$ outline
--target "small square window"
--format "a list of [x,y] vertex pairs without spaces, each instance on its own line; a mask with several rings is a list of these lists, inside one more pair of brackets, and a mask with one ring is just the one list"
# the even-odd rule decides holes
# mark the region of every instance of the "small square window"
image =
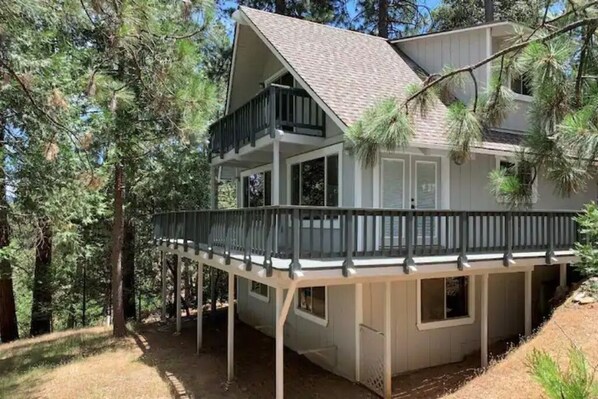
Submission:
[[511,79],[511,89],[514,93],[526,96],[532,96],[532,91],[531,86],[528,80],[525,76],[516,76]]
[[259,299],[263,299],[268,300],[269,298],[269,287],[266,285],[258,282],[252,281],[250,281],[250,293],[254,295],[252,296],[262,297]]
[[319,287],[307,287],[298,289],[298,298],[297,309],[321,319],[326,319],[326,289],[323,285]]
[[472,294],[470,284],[470,277],[462,276],[456,277],[424,279],[420,281],[420,320],[423,324],[428,323],[443,322],[473,318],[473,313],[470,307],[470,297]]

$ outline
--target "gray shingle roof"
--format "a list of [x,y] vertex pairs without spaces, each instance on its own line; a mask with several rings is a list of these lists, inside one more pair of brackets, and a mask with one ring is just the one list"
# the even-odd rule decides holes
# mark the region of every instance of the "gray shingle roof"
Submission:
[[[418,68],[393,47],[386,39],[298,19],[256,10],[242,6],[240,10],[294,71],[306,84],[345,125],[349,126],[358,120],[364,111],[386,98],[393,97],[400,101],[404,100],[407,86],[411,83],[422,83],[416,72]],[[417,145],[430,144],[444,146],[448,145],[444,128],[447,109],[438,99],[425,118],[414,115],[415,138],[412,142]],[[494,148],[501,140],[492,138]]]

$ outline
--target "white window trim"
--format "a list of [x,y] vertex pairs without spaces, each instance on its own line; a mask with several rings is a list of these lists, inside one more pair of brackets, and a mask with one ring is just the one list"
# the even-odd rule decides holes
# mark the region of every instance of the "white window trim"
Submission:
[[475,320],[475,285],[476,275],[470,275],[468,276],[448,276],[451,277],[465,277],[469,278],[468,287],[468,316],[464,317],[450,319],[430,322],[422,322],[421,317],[422,306],[421,295],[421,283],[422,279],[417,279],[417,326],[418,330],[428,330],[474,324]]
[[[538,200],[538,188],[539,174],[537,174],[535,179],[532,185],[532,194],[531,203],[536,204]],[[495,168],[498,170],[500,169],[500,164],[502,161],[511,163],[517,166],[518,162],[516,160],[512,159],[502,156],[495,156],[496,162]],[[494,199],[501,204],[507,203],[505,199],[498,197]]]
[[[254,168],[245,170],[240,173],[241,196],[240,201],[241,199],[241,207],[244,208],[249,206],[246,204],[244,202],[243,182],[244,178],[255,174],[268,172],[268,171],[272,173],[272,164],[268,164],[258,167]],[[270,185],[272,191],[274,189],[273,184],[273,180]],[[270,177],[273,179],[273,176]]]
[[[338,181],[339,185],[338,190],[338,207],[342,207],[342,190],[343,182],[342,177],[343,175],[342,170],[343,161],[342,157],[343,143],[336,144],[310,152],[287,158],[286,161],[286,167],[288,180],[287,189],[287,202],[290,206],[291,202],[292,183],[291,180],[291,169],[293,165],[315,159],[329,156],[330,155],[338,155]],[[325,161],[325,176],[326,174],[327,164]],[[326,192],[327,188],[325,184],[325,199],[326,197]]]
[[299,290],[302,288],[307,288],[318,287],[316,286],[309,286],[307,287],[300,287],[295,290],[294,299],[294,313],[298,316],[315,323],[325,327],[328,325],[329,308],[328,305],[328,286],[324,286],[325,292],[325,302],[324,307],[325,313],[325,317],[323,318],[317,316],[300,308],[299,307]]
[[248,281],[248,290],[249,296],[266,303],[270,303],[270,287],[262,283],[256,282],[257,283],[265,285],[268,289],[267,290],[267,295],[265,296],[262,295],[253,291],[252,288],[252,283],[255,281],[249,280]]

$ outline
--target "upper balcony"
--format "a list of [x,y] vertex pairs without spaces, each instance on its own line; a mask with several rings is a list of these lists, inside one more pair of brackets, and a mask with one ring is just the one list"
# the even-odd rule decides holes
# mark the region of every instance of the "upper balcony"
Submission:
[[[255,148],[262,148],[270,144],[278,132],[291,133],[304,139],[287,140],[296,144],[306,143],[315,145],[326,136],[326,117],[324,112],[304,89],[275,85],[270,85],[246,103],[227,115],[221,118],[210,126],[209,130],[212,159],[219,157],[222,161],[227,157],[237,160]],[[254,159],[256,154],[251,154]]]

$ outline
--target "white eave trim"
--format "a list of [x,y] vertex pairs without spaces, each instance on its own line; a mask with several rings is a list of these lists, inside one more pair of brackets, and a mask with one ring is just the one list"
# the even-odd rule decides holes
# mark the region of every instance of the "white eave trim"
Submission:
[[531,29],[522,25],[513,22],[505,21],[498,21],[498,22],[482,24],[465,28],[444,31],[440,32],[436,32],[394,39],[389,42],[394,44],[434,37],[437,37],[451,34],[460,33],[478,30],[489,29],[504,26],[512,26],[515,28],[526,29],[531,32]]
[[227,91],[225,107],[225,111],[224,115],[228,115],[230,108],[230,99],[232,90],[232,86],[235,68],[235,64],[237,52],[238,42],[238,34],[239,30],[238,26],[241,22],[238,21],[241,20],[239,14],[239,10],[236,10],[233,14],[233,19],[238,22],[235,24],[235,28],[233,44],[233,53],[231,63],[231,67],[227,87]]

